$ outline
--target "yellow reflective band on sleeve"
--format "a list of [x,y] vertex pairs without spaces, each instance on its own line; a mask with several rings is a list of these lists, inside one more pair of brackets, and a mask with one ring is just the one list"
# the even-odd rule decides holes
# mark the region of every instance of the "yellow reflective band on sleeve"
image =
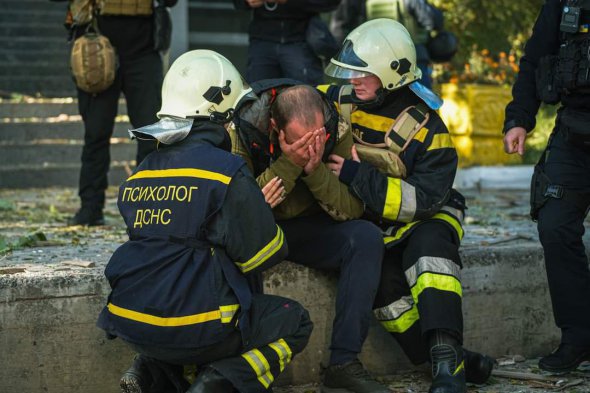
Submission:
[[426,137],[429,131],[427,128],[423,128],[417,132],[413,139],[414,140],[416,140],[422,143],[424,143]]
[[260,383],[267,389],[268,389],[274,379],[273,375],[270,372],[270,366],[267,360],[261,352],[256,348],[241,355],[248,363],[255,373]]
[[432,142],[429,147],[428,145],[427,151],[446,148],[454,148],[454,146],[450,136],[447,132],[443,134],[437,134],[433,136],[433,138]]
[[190,168],[180,168],[176,169],[150,170],[140,171],[128,178],[127,181],[145,178],[158,178],[181,177],[200,178],[210,180],[218,181],[225,184],[229,184],[231,180],[231,177],[215,172],[205,170]]
[[252,270],[259,266],[275,254],[279,250],[280,250],[284,242],[284,236],[282,231],[277,224],[277,232],[275,237],[263,248],[255,255],[247,261],[242,263],[236,261],[236,264],[240,269],[243,273],[245,273]]
[[384,239],[384,244],[387,244],[400,239],[410,230],[417,224],[421,222],[422,221],[416,221],[409,223],[400,228],[399,227],[393,236],[385,236]]
[[387,219],[395,221],[398,217],[400,209],[401,203],[401,179],[389,177],[387,179],[387,189],[383,211],[382,216]]
[[111,313],[120,317],[156,326],[167,327],[174,327],[192,325],[221,319],[221,311],[218,310],[180,317],[160,317],[147,314],[119,307],[111,303],[106,306]]
[[460,240],[462,239],[464,235],[464,231],[461,224],[457,219],[450,215],[444,212],[440,212],[431,217],[434,219],[438,219],[446,222],[452,226],[456,232]]
[[224,323],[230,323],[240,306],[239,304],[236,304],[232,305],[220,306],[220,310],[221,322]]
[[291,361],[292,356],[292,352],[288,344],[283,339],[279,339],[278,341],[268,344],[270,348],[272,348],[277,354],[279,359],[280,371],[282,372],[287,364]]
[[414,325],[419,319],[419,314],[417,309],[414,305],[410,310],[405,312],[398,318],[394,320],[380,320],[379,322],[388,332],[393,333],[404,333]]
[[411,289],[412,296],[414,300],[415,304],[417,304],[419,295],[427,288],[432,288],[443,291],[452,292],[462,297],[462,290],[460,281],[456,277],[427,272],[426,272],[419,275],[415,285]]

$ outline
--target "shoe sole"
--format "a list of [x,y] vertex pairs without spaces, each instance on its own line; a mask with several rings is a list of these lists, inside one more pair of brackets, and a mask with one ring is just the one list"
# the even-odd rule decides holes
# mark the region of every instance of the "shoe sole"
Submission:
[[142,388],[138,380],[135,376],[131,375],[125,375],[121,378],[120,383],[121,393],[147,393]]

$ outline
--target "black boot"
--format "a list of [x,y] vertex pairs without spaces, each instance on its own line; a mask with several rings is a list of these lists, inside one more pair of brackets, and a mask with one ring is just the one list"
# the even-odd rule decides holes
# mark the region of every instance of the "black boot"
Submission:
[[194,382],[186,393],[230,393],[234,392],[233,384],[218,372],[210,367],[207,367],[198,373]]
[[98,208],[82,207],[74,216],[68,219],[67,224],[69,226],[79,225],[96,226],[105,225],[102,209]]
[[467,349],[463,349],[466,381],[470,383],[479,384],[483,384],[490,378],[495,363],[495,359],[480,353],[469,351]]
[[433,381],[428,393],[466,393],[466,383],[463,350],[458,340],[452,335],[446,332],[439,330],[434,330],[429,337]]
[[328,367],[325,372],[321,389],[321,393],[339,393],[343,392],[358,393],[387,393],[391,391],[388,388],[375,380],[364,368],[360,361],[357,360],[341,365],[333,365]]
[[120,380],[121,393],[148,393],[153,380],[145,359],[141,355],[137,355],[134,359],[133,364],[127,371],[125,371]]
[[539,364],[539,368],[543,370],[557,373],[564,372],[569,372],[574,370],[584,361],[590,360],[590,348],[586,347],[580,347],[565,343],[561,343],[557,349],[550,354],[540,359]]

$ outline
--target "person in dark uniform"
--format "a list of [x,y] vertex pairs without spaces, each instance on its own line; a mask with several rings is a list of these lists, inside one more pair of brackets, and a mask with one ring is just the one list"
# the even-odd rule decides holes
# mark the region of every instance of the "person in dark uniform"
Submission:
[[265,79],[278,78],[291,78],[309,84],[319,84],[323,81],[322,62],[306,41],[306,32],[311,19],[320,13],[334,10],[341,0],[234,0],[235,9],[253,10],[249,30],[248,64],[246,78],[249,83]]
[[[122,392],[164,392],[170,389],[181,392],[266,392],[286,366],[306,345],[312,329],[307,311],[294,301],[276,296],[253,294],[248,278],[282,261],[288,250],[283,231],[277,226],[261,191],[242,160],[230,153],[231,143],[225,127],[236,103],[251,91],[232,64],[224,57],[212,51],[197,50],[185,53],[175,61],[166,76],[162,90],[162,107],[158,113],[160,122],[131,131],[136,138],[158,141],[158,150],[148,155],[120,188],[118,206],[127,226],[129,240],[116,250],[106,267],[105,274],[112,288],[107,304],[99,316],[98,325],[112,337],[119,337],[140,354],[121,380]],[[182,365],[195,365],[199,366],[196,379],[190,388],[182,376]]]
[[285,189],[284,199],[272,210],[290,245],[287,260],[316,269],[339,272],[329,358],[324,377],[334,380],[332,386],[322,386],[322,392],[384,393],[390,391],[370,375],[358,359],[372,318],[371,309],[379,281],[383,251],[380,228],[367,221],[354,219],[362,214],[362,204],[328,169],[326,163],[329,154],[334,153],[349,156],[352,139],[349,129],[341,122],[333,104],[314,88],[306,85],[279,86],[283,81],[265,81],[260,82],[266,89],[255,83],[252,88],[259,93],[254,101],[246,96],[236,110],[234,118],[236,129],[229,132],[232,137],[232,151],[245,159],[262,187],[277,176],[281,179]]
[[[154,44],[154,35],[153,0],[108,0],[99,2],[102,7],[96,10],[96,25],[100,33],[108,38],[115,50],[117,58],[117,68],[113,84],[105,90],[95,95],[77,88],[79,112],[84,123],[85,132],[78,192],[82,206],[75,215],[67,221],[69,225],[104,225],[103,211],[105,200],[105,191],[108,185],[107,175],[110,164],[110,156],[109,147],[121,92],[125,95],[128,116],[133,127],[137,128],[153,123],[157,120],[155,114],[161,105],[160,94],[163,77],[163,68],[161,56]],[[153,141],[138,141],[136,160],[137,165],[156,147]],[[77,24],[77,15],[72,15],[71,35],[74,39],[85,33],[91,23]],[[160,0],[167,7],[174,6],[178,0]],[[80,0],[72,0],[71,4],[80,2]],[[80,6],[71,8],[78,10]]]
[[520,70],[512,91],[513,99],[507,106],[504,127],[504,148],[507,153],[524,155],[526,137],[535,127],[535,117],[542,101],[548,104],[561,103],[554,128],[544,152],[535,168],[531,192],[531,217],[538,222],[539,237],[544,251],[545,263],[555,322],[561,330],[561,342],[555,351],[539,360],[539,368],[559,373],[574,370],[583,360],[590,360],[590,271],[582,238],[584,231],[584,219],[587,215],[590,202],[590,63],[588,56],[590,52],[590,2],[547,0],[542,7],[520,62]]
[[333,153],[328,166],[365,205],[365,217],[382,227],[386,250],[382,265],[381,282],[374,305],[374,314],[382,325],[398,342],[413,364],[431,361],[433,380],[430,393],[466,393],[466,381],[484,383],[490,376],[494,361],[489,357],[463,349],[463,330],[460,243],[464,233],[462,226],[465,204],[463,196],[452,188],[457,166],[458,158],[447,128],[435,111],[441,106],[442,100],[420,83],[421,72],[417,65],[415,48],[410,35],[403,25],[391,19],[376,19],[360,25],[347,36],[340,51],[331,61],[325,71],[329,76],[350,81],[350,85],[319,86],[329,98],[337,102],[342,115],[351,125],[356,142],[350,159]]

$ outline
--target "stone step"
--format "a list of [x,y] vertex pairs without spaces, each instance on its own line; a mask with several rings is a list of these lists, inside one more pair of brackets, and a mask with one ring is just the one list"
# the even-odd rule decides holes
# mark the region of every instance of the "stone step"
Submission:
[[[74,143],[68,144],[69,141],[65,140],[60,143],[45,143],[48,141],[43,141],[37,144],[6,144],[0,145],[0,167],[17,164],[24,164],[32,166],[39,166],[69,163],[79,163],[82,151],[82,141],[70,141]],[[110,154],[113,161],[125,161],[134,160],[136,153],[136,144],[127,138],[117,138],[111,140]]]
[[42,95],[46,97],[59,97],[76,96],[76,91],[74,83],[70,75],[61,75],[52,77],[31,75],[32,76],[6,76],[2,75],[0,78],[0,90],[4,91],[36,96]]
[[0,36],[0,48],[6,51],[15,49],[24,48],[30,52],[45,51],[59,51],[65,53],[69,52],[70,48],[70,44],[66,40],[65,34],[63,37],[45,37],[41,36],[29,37],[10,37]]
[[67,62],[51,63],[43,62],[45,63],[26,64],[20,63],[4,64],[0,64],[0,75],[4,75],[14,77],[29,77],[33,75],[38,78],[52,79],[55,78],[71,78],[71,73],[69,65]]
[[46,21],[42,23],[36,23],[34,27],[15,22],[1,21],[0,24],[0,36],[5,37],[26,37],[30,36],[41,37],[66,37],[67,32],[63,25],[54,23],[54,20],[50,23]]
[[33,52],[29,51],[24,48],[18,48],[9,51],[0,49],[0,64],[7,64],[16,63],[22,66],[39,62],[43,64],[47,63],[52,64],[61,64],[65,67],[69,67],[69,50],[57,51],[59,52],[51,51],[37,51]]
[[189,31],[205,31],[210,33],[221,32],[247,32],[250,19],[250,13],[233,10],[233,8],[229,10],[223,9],[209,9],[205,11],[202,9],[196,9],[191,7],[189,10]]
[[[7,8],[5,0],[2,0],[0,4],[4,9],[1,9],[0,16],[0,24],[6,22],[19,23],[30,26],[33,28],[37,22],[44,23],[52,22],[59,26],[63,26],[66,14],[66,10],[67,4],[61,4],[51,3],[50,1],[38,0],[31,2],[24,2],[16,1],[17,7],[22,5],[26,10]],[[38,9],[39,6],[45,6],[53,4],[55,6],[44,9]],[[27,8],[31,12],[26,12]]]
[[[0,168],[0,189],[40,188],[51,187],[73,187],[77,189],[80,170],[80,164],[71,164],[63,165],[49,165],[45,167],[25,165],[9,166],[2,165]],[[119,162],[111,161],[110,169],[108,174],[109,184],[114,185],[121,184],[128,176],[126,168],[132,168],[135,161],[127,161]]]
[[[45,118],[57,116],[61,114],[72,115],[79,115],[77,99],[66,98],[63,102],[59,102],[61,100],[54,100],[58,102],[46,102],[18,103],[0,103],[0,118],[23,118],[34,117]],[[118,110],[118,115],[126,115],[127,113],[125,102],[124,100],[120,100]]]
[[[78,121],[68,121],[64,122],[47,123],[43,122],[13,123],[4,123],[0,128],[0,144],[6,143],[17,144],[24,144],[41,140],[53,139],[72,140],[82,140],[84,136],[84,127],[82,123]],[[113,137],[118,138],[129,138],[127,130],[132,128],[131,124],[126,122],[116,122],[114,128]]]
[[37,14],[43,12],[49,12],[61,9],[62,10],[66,10],[67,3],[63,2],[57,2],[38,0],[2,0],[0,3],[0,12],[1,10],[3,15],[7,12],[20,12],[25,13],[34,9],[33,14]]

